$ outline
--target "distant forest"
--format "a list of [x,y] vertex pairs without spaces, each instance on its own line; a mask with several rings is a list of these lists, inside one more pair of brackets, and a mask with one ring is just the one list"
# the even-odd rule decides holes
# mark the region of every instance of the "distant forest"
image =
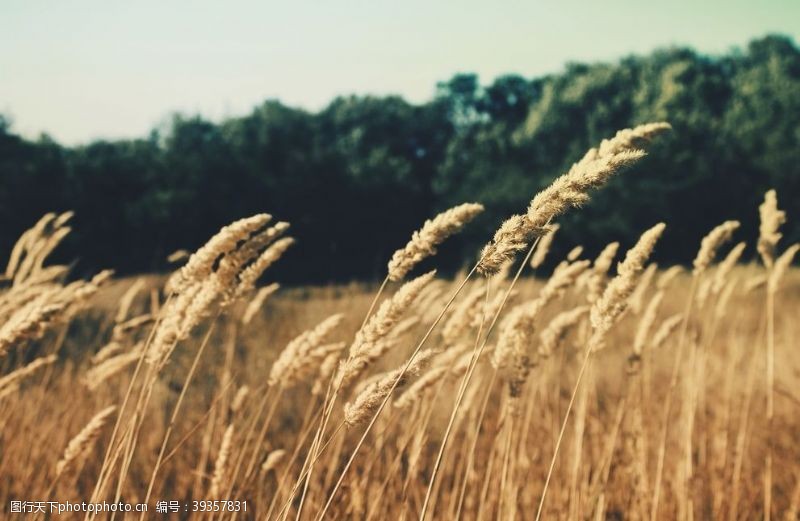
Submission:
[[800,49],[790,38],[769,35],[722,56],[709,56],[684,48],[661,49],[645,56],[629,56],[615,63],[569,64],[559,73],[531,79],[507,74],[484,86],[474,74],[460,74],[438,84],[432,101],[416,106],[397,96],[340,96],[319,112],[308,112],[269,99],[247,115],[215,123],[198,116],[174,115],[169,124],[140,139],[95,142],[68,148],[45,136],[30,141],[16,134],[9,118],[0,118],[0,250],[5,259],[18,235],[47,211],[75,210],[73,235],[58,251],[65,260],[77,259],[76,274],[109,267],[123,274],[167,269],[166,256],[178,248],[195,249],[225,223],[262,211],[291,223],[297,243],[271,276],[294,283],[383,278],[387,259],[426,218],[466,200],[484,203],[486,212],[443,248],[434,265],[448,271],[470,262],[505,217],[523,211],[533,195],[604,138],[620,129],[650,121],[668,120],[675,129],[652,148],[649,157],[596,194],[585,208],[565,215],[555,245],[557,255],[580,243],[591,256],[612,239],[629,246],[643,230],[663,219],[669,226],[655,257],[661,263],[690,262],[703,231],[728,218],[743,221],[739,237],[753,246],[758,231],[758,205],[769,188],[777,189],[779,205],[788,212],[784,244],[800,241]]

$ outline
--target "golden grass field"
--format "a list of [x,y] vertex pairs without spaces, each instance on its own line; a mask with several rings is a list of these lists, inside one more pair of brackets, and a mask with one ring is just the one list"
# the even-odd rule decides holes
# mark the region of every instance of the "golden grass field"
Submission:
[[[65,282],[66,268],[47,263],[47,256],[67,233],[68,214],[47,216],[23,236],[9,259],[0,306],[0,493],[4,519],[323,519],[728,519],[797,519],[800,506],[800,324],[800,273],[788,267],[797,248],[779,242],[784,217],[772,192],[752,214],[761,220],[760,237],[739,237],[734,221],[710,230],[690,268],[660,267],[647,261],[664,227],[645,228],[637,245],[611,245],[601,252],[571,251],[548,278],[536,269],[552,240],[560,241],[550,221],[582,200],[576,193],[601,185],[603,168],[610,175],[651,137],[638,127],[603,144],[574,166],[556,192],[540,192],[526,216],[511,217],[481,254],[475,268],[449,279],[408,271],[479,211],[478,205],[458,207],[429,222],[392,258],[384,284],[291,288],[254,284],[290,244],[285,225],[257,215],[226,227],[171,275],[115,279],[105,272],[89,281]],[[11,501],[147,503],[149,512],[38,514],[11,512]],[[156,513],[158,501],[177,501],[179,513]]]

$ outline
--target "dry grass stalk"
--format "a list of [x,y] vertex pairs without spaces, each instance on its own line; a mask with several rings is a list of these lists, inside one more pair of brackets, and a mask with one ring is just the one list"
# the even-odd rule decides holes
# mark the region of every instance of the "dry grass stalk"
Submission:
[[657,263],[650,263],[645,269],[640,278],[639,282],[629,299],[629,306],[632,312],[639,314],[644,303],[644,298],[648,290],[658,268]]
[[289,226],[285,223],[279,223],[261,232],[257,233],[272,217],[265,213],[237,221],[221,230],[193,255],[184,267],[172,276],[167,283],[167,292],[173,295],[164,311],[164,318],[156,330],[146,356],[148,363],[162,369],[178,342],[187,338],[193,329],[216,310],[221,311],[242,295],[253,289],[255,283],[262,273],[278,259],[294,241],[290,237],[271,242]]
[[540,335],[540,341],[538,350],[538,354],[544,358],[548,357],[558,349],[571,328],[575,326],[589,310],[589,306],[580,306],[560,313],[551,319]]
[[765,195],[764,201],[759,207],[760,220],[759,239],[757,245],[757,249],[762,258],[764,265],[770,268],[774,262],[776,246],[782,236],[778,231],[781,225],[786,222],[786,216],[785,212],[778,209],[777,198],[775,190],[769,190]]
[[241,281],[236,290],[236,295],[241,295],[253,289],[257,281],[265,271],[281,257],[289,247],[293,245],[295,241],[291,238],[282,238],[271,245],[263,252],[261,256],[243,271],[240,276]]
[[84,383],[90,391],[96,390],[103,383],[132,365],[140,359],[144,344],[142,343],[129,352],[109,358],[99,363],[87,371],[84,377]]
[[768,291],[773,294],[777,292],[780,286],[781,281],[792,262],[795,256],[800,249],[800,244],[794,244],[788,248],[775,260],[767,282]]
[[722,289],[726,282],[731,272],[740,259],[746,247],[746,242],[740,242],[730,250],[730,251],[722,262],[720,262],[715,273],[711,290],[714,294],[718,294]]
[[277,449],[270,452],[263,463],[260,470],[262,474],[265,474],[272,470],[276,469],[277,467],[284,458],[287,452],[283,449]]
[[672,266],[663,272],[659,277],[656,284],[656,288],[659,290],[666,290],[671,284],[684,270],[682,266],[676,265]]
[[355,338],[350,347],[348,358],[340,365],[336,378],[337,387],[345,387],[357,377],[365,369],[369,362],[386,350],[384,342],[389,334],[397,324],[401,317],[411,306],[420,293],[433,279],[436,271],[431,271],[406,283],[390,298],[384,301],[376,312],[356,334]]
[[601,296],[606,283],[607,274],[617,254],[619,246],[619,242],[612,242],[607,245],[596,258],[588,277],[588,292],[587,297],[589,304],[593,303]]
[[656,331],[653,336],[652,342],[652,346],[655,350],[662,346],[673,332],[677,330],[683,319],[683,313],[678,313],[669,317],[662,322],[660,327]]
[[6,279],[14,279],[23,257],[43,235],[46,229],[56,218],[56,213],[47,213],[31,228],[25,231],[16,242],[11,252],[5,273]]
[[407,408],[423,399],[425,392],[441,381],[441,378],[449,372],[449,367],[445,366],[437,366],[430,369],[412,384],[395,400],[393,405],[397,408],[402,409]]
[[136,296],[145,286],[145,282],[143,278],[138,278],[128,288],[121,298],[118,310],[114,320],[118,325],[127,319],[130,308]]
[[733,233],[739,228],[740,224],[738,221],[726,221],[713,229],[702,239],[700,248],[693,262],[694,269],[693,274],[696,276],[704,272],[713,261],[717,254],[718,249],[732,238]]
[[558,224],[552,224],[547,228],[546,232],[542,237],[537,246],[531,258],[530,263],[531,268],[536,269],[540,267],[544,262],[546,257],[549,252],[556,234],[560,227]]
[[60,476],[71,467],[78,464],[88,456],[99,437],[104,426],[110,417],[116,410],[116,406],[110,406],[97,413],[77,435],[69,442],[61,459],[55,467],[56,475]]
[[671,128],[667,123],[651,123],[618,132],[614,138],[603,141],[597,149],[593,148],[565,174],[555,180],[548,188],[537,194],[531,202],[526,216],[514,215],[502,225],[491,242],[482,250],[477,270],[483,274],[495,274],[505,262],[512,258],[520,251],[526,249],[534,238],[544,235],[550,222],[569,208],[583,205],[588,199],[588,191],[603,185],[619,170],[636,162],[646,154],[639,146],[643,146],[653,138]]
[[232,448],[234,429],[233,424],[229,424],[224,433],[217,456],[214,467],[214,471],[209,491],[209,497],[214,498],[218,498],[227,479],[229,470],[228,466]]
[[396,251],[388,264],[388,276],[391,281],[401,281],[411,269],[424,259],[436,254],[436,247],[449,237],[454,234],[483,211],[483,205],[472,203],[464,203],[439,214],[431,220],[427,220],[419,231],[414,232],[411,239],[405,247]]
[[0,378],[0,394],[13,387],[16,388],[22,380],[26,379],[38,370],[55,362],[57,358],[55,355],[49,355],[47,356],[38,358],[26,365]]
[[187,262],[169,282],[166,291],[173,293],[180,293],[185,291],[189,285],[195,284],[206,279],[212,274],[214,266],[219,258],[233,251],[239,242],[248,238],[251,234],[264,226],[271,220],[271,216],[267,214],[260,214],[242,219],[224,227],[203,246],[194,253]]
[[651,299],[646,308],[639,322],[634,341],[633,350],[634,356],[640,357],[650,335],[650,331],[657,317],[658,310],[664,295],[663,291],[658,291]]
[[102,347],[91,359],[91,363],[95,365],[99,364],[120,353],[126,348],[120,341],[113,340]]
[[519,305],[510,311],[502,326],[497,346],[492,357],[492,365],[504,374],[509,384],[509,390],[512,397],[518,397],[534,363],[530,350],[537,331],[536,326],[536,319],[542,309],[567,288],[574,284],[576,279],[589,267],[589,261],[580,261],[570,264],[566,264],[557,269],[542,289],[539,295],[535,300]]
[[592,349],[601,346],[603,337],[622,314],[627,307],[628,299],[635,288],[639,275],[652,252],[665,227],[664,223],[660,223],[643,233],[636,245],[628,251],[624,260],[619,265],[617,270],[618,274],[608,285],[600,299],[591,307],[590,318],[593,328],[590,344]]
[[377,409],[392,390],[402,387],[410,376],[416,375],[419,371],[436,353],[432,350],[425,350],[418,353],[407,369],[403,366],[383,374],[376,380],[368,385],[357,395],[353,401],[344,405],[344,421],[350,427],[364,423],[372,418]]
[[240,386],[231,402],[230,407],[231,413],[236,413],[242,409],[250,393],[250,388],[246,385]]
[[269,375],[268,382],[270,386],[280,385],[288,387],[304,381],[317,371],[320,365],[328,355],[339,352],[342,347],[338,344],[331,344],[325,347],[324,343],[329,334],[340,325],[344,318],[344,314],[336,314],[327,318],[313,328],[305,331],[288,343],[273,365]]
[[507,304],[517,296],[519,292],[513,290],[508,293],[507,299],[503,293],[499,293],[491,300],[480,307],[474,309],[474,311],[471,316],[470,326],[477,329],[484,317],[490,317],[497,316],[503,305]]
[[[477,285],[454,307],[451,317],[443,324],[441,335],[446,345],[452,345],[458,342],[463,333],[470,327],[477,310],[479,310],[484,294],[484,289]],[[421,302],[420,306],[424,306]]]
[[242,324],[246,325],[250,323],[256,314],[262,307],[267,298],[279,289],[279,284],[273,283],[259,289],[256,294],[250,301],[242,317]]
[[573,249],[569,251],[566,257],[567,261],[572,262],[573,262],[579,258],[583,252],[583,247],[579,245],[579,246],[574,247]]
[[323,360],[319,367],[319,371],[311,390],[312,395],[317,396],[323,396],[326,392],[328,383],[336,370],[338,366],[341,352],[347,345],[341,341],[339,351],[331,353]]

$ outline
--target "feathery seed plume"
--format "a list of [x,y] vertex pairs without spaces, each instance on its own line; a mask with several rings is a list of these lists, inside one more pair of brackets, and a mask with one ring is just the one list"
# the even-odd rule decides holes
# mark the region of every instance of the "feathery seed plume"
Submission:
[[245,239],[238,248],[227,253],[220,260],[214,274],[219,280],[221,289],[225,292],[225,299],[229,302],[241,296],[254,288],[248,281],[253,277],[253,282],[273,263],[280,257],[287,247],[292,244],[292,239],[284,239],[280,241],[273,242],[289,228],[289,224],[285,222],[279,222]]
[[503,372],[507,379],[512,398],[518,396],[530,370],[534,363],[531,359],[530,347],[533,343],[533,338],[536,333],[535,320],[541,310],[550,302],[575,282],[578,276],[589,267],[589,261],[579,261],[571,264],[566,264],[556,270],[542,289],[536,299],[513,308],[503,322],[497,346],[492,357],[492,363],[495,368]]
[[622,314],[627,307],[628,300],[636,286],[637,280],[653,250],[665,227],[665,223],[660,223],[643,233],[636,245],[628,251],[624,260],[618,265],[616,277],[611,280],[600,299],[594,303],[590,312],[590,318],[593,328],[593,332],[590,342],[590,349],[595,349],[599,347],[605,334]]
[[483,211],[483,206],[475,203],[464,203],[439,214],[431,220],[427,220],[419,231],[414,232],[411,239],[405,247],[396,251],[388,264],[389,279],[395,282],[403,279],[410,270],[423,259],[436,254],[436,247],[449,237],[457,232],[466,224]]
[[56,466],[56,473],[59,477],[69,468],[80,459],[85,458],[91,450],[99,437],[102,429],[108,419],[116,411],[116,406],[110,406],[97,413],[77,435],[69,442],[61,459]]
[[785,212],[778,209],[777,197],[775,190],[769,190],[765,195],[764,201],[759,207],[760,220],[759,237],[757,245],[757,250],[761,256],[765,266],[771,268],[775,257],[775,249],[782,235],[779,231],[780,226],[786,222],[786,216]]
[[730,300],[738,283],[737,279],[732,279],[725,284],[723,289],[719,292],[719,296],[714,309],[714,313],[717,319],[721,319],[724,315],[727,309]]
[[639,282],[636,287],[629,300],[629,306],[633,312],[638,314],[643,305],[644,297],[659,266],[655,263],[650,263],[645,269],[640,278]]
[[720,247],[731,239],[734,232],[741,224],[737,221],[726,221],[713,229],[702,239],[700,248],[693,263],[694,269],[693,273],[696,276],[705,271],[714,259]]
[[13,313],[0,329],[0,355],[4,355],[8,348],[24,340],[36,339],[42,336],[50,325],[64,312],[68,305],[69,301],[62,301],[49,304],[47,303],[54,292],[46,292]]
[[345,423],[351,427],[362,423],[370,419],[395,385],[399,377],[399,382],[395,388],[398,389],[405,385],[409,377],[417,374],[436,353],[431,348],[420,352],[410,364],[407,371],[403,372],[405,364],[382,375],[363,389],[352,402],[348,402],[344,407],[344,413]]
[[270,245],[253,263],[242,271],[240,277],[241,282],[235,293],[240,295],[255,288],[255,284],[264,271],[277,261],[285,252],[290,247],[295,243],[294,239],[288,237],[279,240]]
[[577,245],[579,246],[575,246],[570,252],[569,251],[566,257],[567,261],[572,262],[578,259],[583,252],[583,246]]
[[276,449],[269,453],[261,467],[261,473],[265,474],[271,470],[274,470],[285,456],[286,452],[284,449]]
[[99,363],[87,371],[83,379],[84,383],[89,390],[93,391],[100,387],[102,383],[108,380],[139,360],[144,344],[142,343],[129,352],[118,355],[107,359]]
[[618,132],[614,138],[603,141],[597,149],[590,149],[579,162],[575,163],[566,174],[559,177],[548,187],[536,195],[531,202],[526,216],[513,216],[502,225],[491,242],[483,249],[478,267],[479,272],[483,274],[494,274],[505,261],[515,256],[517,252],[526,249],[532,239],[545,233],[550,222],[556,217],[571,207],[582,206],[589,198],[587,193],[590,189],[603,186],[614,173],[642,158],[646,152],[636,147],[643,146],[654,137],[672,127],[665,123],[651,123]]
[[561,226],[557,224],[553,224],[549,226],[541,238],[531,258],[530,263],[531,268],[535,269],[541,266],[544,262],[546,257],[549,252],[556,233]]
[[683,270],[682,266],[676,265],[671,267],[666,270],[660,275],[658,280],[656,284],[656,288],[660,290],[666,289],[669,285]]
[[653,336],[652,344],[654,349],[660,348],[671,334],[676,330],[678,326],[682,321],[683,316],[680,312],[671,316],[664,320],[659,328]]
[[137,294],[143,289],[145,282],[143,278],[137,278],[133,284],[131,284],[120,299],[118,310],[115,317],[115,322],[119,324],[125,321],[128,315],[131,306]]
[[785,250],[775,261],[768,279],[768,290],[771,294],[777,292],[780,282],[789,266],[790,266],[796,254],[800,248],[800,244],[794,244]]
[[587,282],[588,288],[587,299],[589,303],[594,303],[601,295],[606,282],[608,272],[618,251],[619,246],[619,242],[611,242],[602,250],[595,260],[589,274]]
[[369,362],[380,352],[385,350],[380,344],[397,324],[401,317],[410,307],[420,293],[433,279],[436,271],[431,271],[404,284],[393,296],[382,303],[378,310],[356,334],[347,358],[340,366],[336,378],[337,386],[345,386],[364,370]]
[[250,388],[246,385],[243,385],[238,389],[236,394],[231,402],[230,409],[232,413],[236,413],[243,407],[246,400],[250,392]]
[[[289,226],[285,223],[279,223],[268,229],[258,232],[271,218],[268,214],[262,214],[243,219],[225,227],[194,254],[183,268],[173,275],[168,282],[167,291],[172,295],[163,314],[163,319],[156,330],[146,358],[148,362],[162,368],[168,360],[178,341],[188,337],[192,329],[216,309],[220,310],[231,304],[235,299],[251,289],[264,270],[277,260],[291,243],[292,239],[283,239],[269,243]],[[260,248],[267,246],[259,256]],[[253,260],[249,267],[244,265]]]
[[505,263],[512,261],[518,252],[527,248],[529,243],[535,236],[535,231],[525,216],[521,215],[514,215],[501,224],[500,228],[496,232],[491,242],[484,247],[480,255],[478,271],[486,275],[495,275]]
[[540,341],[538,351],[539,356],[546,358],[556,351],[563,341],[567,334],[570,328],[576,325],[589,310],[589,306],[579,306],[573,309],[561,312],[552,319],[549,322],[540,335]]
[[746,242],[740,242],[730,250],[723,261],[719,263],[715,273],[711,290],[715,294],[719,294],[726,282],[728,276],[741,257],[746,246]]
[[246,325],[250,323],[255,315],[262,307],[267,298],[280,288],[276,282],[269,285],[261,288],[260,288],[254,297],[252,298],[244,312],[242,318],[242,324]]
[[639,323],[634,340],[633,351],[634,356],[640,356],[645,346],[651,329],[656,319],[659,307],[664,296],[664,291],[658,291],[651,299],[639,321]]
[[20,381],[31,375],[39,369],[55,362],[57,356],[52,354],[47,356],[38,358],[26,365],[0,378],[0,394],[6,389],[19,384]]
[[33,246],[42,236],[45,232],[46,228],[56,219],[56,214],[51,212],[46,214],[31,228],[25,231],[19,238],[13,247],[5,273],[6,279],[14,279],[23,257],[30,251]]
[[451,315],[442,328],[442,337],[448,345],[454,344],[465,330],[470,327],[473,315],[481,312],[482,302],[484,295],[484,289],[480,285],[476,285],[455,307]]
[[209,492],[210,497],[217,498],[221,492],[228,473],[228,461],[230,457],[233,438],[234,428],[233,424],[229,424],[224,433],[215,463],[214,471]]
[[236,221],[224,227],[203,246],[194,253],[176,275],[169,280],[166,288],[168,292],[179,293],[185,290],[187,285],[204,280],[211,274],[215,263],[218,258],[234,250],[239,242],[247,238],[254,232],[264,226],[272,217],[268,214],[258,214],[253,216]]
[[421,399],[426,391],[441,381],[442,377],[448,373],[451,368],[444,366],[437,366],[430,369],[425,373],[416,381],[407,388],[394,402],[394,407],[401,409],[407,408]]
[[273,386],[279,384],[285,387],[291,386],[305,380],[312,374],[316,372],[319,366],[329,353],[328,351],[320,352],[315,350],[321,346],[329,334],[340,325],[344,318],[343,314],[336,314],[327,318],[313,328],[305,331],[288,343],[271,368],[268,380],[269,385]]
[[763,274],[759,274],[752,277],[748,279],[745,283],[743,291],[746,295],[766,285],[768,279],[767,275]]

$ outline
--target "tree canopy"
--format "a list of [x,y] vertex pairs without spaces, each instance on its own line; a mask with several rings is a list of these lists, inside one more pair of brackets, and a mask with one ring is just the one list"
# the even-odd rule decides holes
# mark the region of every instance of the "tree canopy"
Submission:
[[436,265],[453,270],[474,259],[478,250],[505,217],[523,210],[533,195],[604,138],[621,129],[649,121],[668,120],[675,130],[655,145],[644,161],[596,194],[584,209],[565,215],[556,245],[562,252],[580,242],[591,255],[612,239],[631,244],[643,230],[662,219],[670,225],[657,254],[662,262],[690,261],[702,234],[725,219],[741,219],[743,239],[757,237],[757,207],[765,191],[773,187],[789,217],[784,242],[800,241],[800,50],[790,38],[769,35],[722,56],[710,57],[685,48],[662,49],[646,56],[629,56],[615,63],[568,64],[561,73],[530,79],[507,74],[484,86],[474,74],[459,74],[437,85],[433,100],[416,106],[398,97],[344,96],[314,114],[269,99],[247,115],[215,123],[198,116],[174,115],[168,125],[140,139],[96,142],[68,148],[45,136],[33,141],[15,134],[9,120],[0,117],[0,250],[8,252],[19,234],[47,211],[75,210],[75,233],[60,251],[65,258],[79,258],[78,270],[112,267],[124,273],[165,269],[167,254],[179,248],[195,249],[215,231],[236,218],[264,211],[290,223],[298,243],[279,266],[282,281],[311,282],[382,277],[389,257],[426,218],[466,200],[484,203],[488,211],[443,249]]

